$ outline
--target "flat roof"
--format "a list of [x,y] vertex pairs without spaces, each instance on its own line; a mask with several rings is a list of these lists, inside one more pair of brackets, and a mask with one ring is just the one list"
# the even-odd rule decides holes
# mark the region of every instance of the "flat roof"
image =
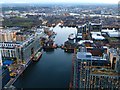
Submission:
[[114,32],[107,32],[110,37],[120,37],[120,32],[118,31]]
[[93,43],[93,41],[91,40],[81,40],[77,43],[80,44],[87,42]]
[[83,59],[90,60],[92,56],[93,55],[89,52],[77,52],[77,59]]
[[116,32],[116,30],[115,29],[109,30],[111,29],[102,29],[101,32],[107,32],[105,33],[110,32]]
[[105,39],[101,34],[101,32],[91,32],[92,36],[93,39],[98,40],[104,40]]
[[102,36],[94,35],[93,33],[92,37],[93,39],[98,40],[103,40],[106,39]]
[[101,36],[101,32],[89,32],[92,34],[100,34]]
[[102,47],[107,49],[109,47],[106,46],[104,46]]
[[77,36],[77,38],[82,38],[82,36]]
[[92,25],[101,25],[101,23],[89,23]]
[[82,60],[80,59],[89,60],[97,60],[106,61],[106,59],[98,56],[91,56],[93,55],[89,52],[77,52],[76,56],[77,58],[77,60]]

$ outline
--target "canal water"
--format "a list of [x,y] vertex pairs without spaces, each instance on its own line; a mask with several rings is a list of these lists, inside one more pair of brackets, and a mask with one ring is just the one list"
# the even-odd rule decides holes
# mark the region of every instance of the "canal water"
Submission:
[[[18,79],[14,84],[15,87],[18,88],[68,88],[69,86],[71,74],[72,58],[72,54],[70,53],[65,53],[63,49],[58,48],[51,52],[43,52],[43,54],[41,58],[38,62],[32,63],[31,64]],[[52,29],[56,32],[57,32],[56,38],[55,39],[55,43],[60,45],[65,43],[64,42],[67,40],[69,34],[74,33],[76,32],[76,28],[71,28],[65,27],[61,28],[58,24],[55,28]]]

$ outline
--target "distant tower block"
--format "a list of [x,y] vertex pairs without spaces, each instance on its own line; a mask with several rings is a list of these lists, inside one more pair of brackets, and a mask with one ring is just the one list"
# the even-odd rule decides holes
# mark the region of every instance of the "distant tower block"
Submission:
[[0,50],[0,69],[2,65],[2,55]]

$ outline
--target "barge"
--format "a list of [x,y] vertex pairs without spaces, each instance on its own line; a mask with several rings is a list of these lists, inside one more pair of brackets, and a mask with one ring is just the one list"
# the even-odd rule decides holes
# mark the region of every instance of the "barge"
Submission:
[[32,60],[35,61],[39,61],[42,55],[42,52],[38,51],[35,55]]

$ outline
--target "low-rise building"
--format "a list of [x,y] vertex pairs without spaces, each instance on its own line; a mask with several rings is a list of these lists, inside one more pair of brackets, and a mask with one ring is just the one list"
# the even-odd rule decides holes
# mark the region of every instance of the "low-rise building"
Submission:
[[94,40],[105,40],[105,39],[101,34],[101,32],[91,32],[91,38]]
[[92,53],[93,56],[102,56],[104,54],[102,53],[107,53],[108,48],[105,46],[98,45],[96,44],[91,40],[80,40],[78,43],[78,45],[84,45],[86,48],[88,52]]
[[102,24],[100,23],[89,23],[89,31],[91,32],[92,31],[96,31],[100,32],[102,28]]
[[101,32],[102,34],[110,37],[113,38],[113,37],[118,38],[120,37],[120,31],[118,30],[113,29],[115,28],[111,29],[107,29],[109,28],[105,29],[102,29]]
[[0,34],[0,42],[9,42],[16,41],[16,33],[19,32],[20,32],[21,28],[15,27],[13,27],[14,28],[1,29]]

